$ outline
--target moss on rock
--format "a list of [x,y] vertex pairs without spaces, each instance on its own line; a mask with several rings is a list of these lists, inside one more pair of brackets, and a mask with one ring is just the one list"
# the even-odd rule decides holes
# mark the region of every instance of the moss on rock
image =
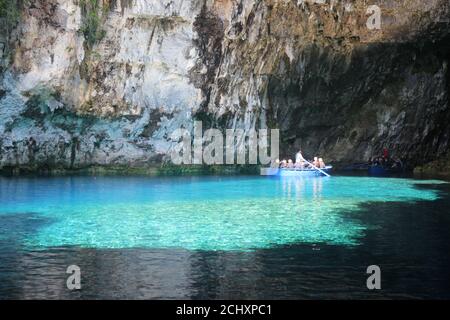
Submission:
[[436,160],[428,163],[422,166],[419,166],[414,169],[414,173],[416,174],[433,175],[438,175],[443,176],[450,177],[450,154],[449,152],[446,156]]
[[238,174],[245,175],[255,175],[259,173],[259,167],[246,165],[219,165],[215,166],[193,165],[181,165],[163,164],[165,165],[143,166],[127,166],[123,165],[93,166],[88,166],[80,168],[70,168],[59,166],[51,167],[43,165],[11,166],[0,168],[0,175],[7,176],[32,175],[48,175],[53,176],[76,175],[109,176],[194,176],[217,175],[234,175]]

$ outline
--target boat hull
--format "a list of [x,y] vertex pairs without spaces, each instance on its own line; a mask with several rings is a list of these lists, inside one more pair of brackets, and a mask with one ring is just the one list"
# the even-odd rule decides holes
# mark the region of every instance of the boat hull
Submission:
[[[262,168],[261,171],[261,175],[266,176],[271,176],[294,177],[316,177],[325,176],[323,173],[317,170],[313,169],[302,169],[304,170],[296,169],[289,169],[267,168]],[[333,167],[329,166],[324,169],[320,169],[326,173],[330,172],[332,168]]]
[[381,166],[370,166],[368,170],[369,175],[374,176],[384,176],[392,174],[398,174],[403,172],[403,170],[402,168],[394,169],[388,169]]
[[385,168],[384,168],[380,166],[370,166],[368,170],[369,175],[376,176],[382,176],[387,174],[388,173]]

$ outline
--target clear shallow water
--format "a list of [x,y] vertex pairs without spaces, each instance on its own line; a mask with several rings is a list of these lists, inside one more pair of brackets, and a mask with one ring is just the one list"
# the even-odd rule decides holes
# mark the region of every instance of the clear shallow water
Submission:
[[[365,230],[372,227],[342,215],[346,212],[358,211],[359,205],[370,200],[387,202],[400,201],[435,200],[438,195],[432,190],[422,190],[415,188],[414,181],[405,179],[380,179],[347,177],[299,179],[295,178],[272,179],[257,177],[231,178],[206,177],[202,178],[160,179],[136,178],[67,178],[40,180],[5,180],[0,187],[1,215],[32,213],[35,218],[45,219],[49,222],[34,232],[25,235],[22,241],[28,248],[41,248],[63,246],[78,246],[88,248],[180,248],[194,250],[249,250],[299,242],[357,245]],[[1,236],[8,236],[7,232]]]
[[[433,180],[385,179],[358,177],[315,178],[302,180],[254,177],[151,178],[110,178],[74,177],[72,178],[0,179],[0,298],[249,298],[450,297],[449,281],[450,223],[448,208],[448,184]],[[368,293],[365,284],[365,268],[371,264],[382,264],[386,288],[383,292]],[[70,263],[82,266],[85,287],[81,292],[71,293],[65,289],[65,269]]]

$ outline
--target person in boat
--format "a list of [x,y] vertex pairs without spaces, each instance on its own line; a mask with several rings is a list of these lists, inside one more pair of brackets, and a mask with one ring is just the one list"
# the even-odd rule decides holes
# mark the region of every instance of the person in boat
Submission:
[[383,151],[383,158],[384,160],[388,160],[389,158],[389,152],[387,148],[384,148]]
[[305,165],[305,162],[303,161],[299,161],[301,162],[296,162],[294,165],[295,168],[298,169],[304,169]]
[[381,166],[381,162],[379,157],[374,157],[374,158],[371,164],[373,166]]
[[302,152],[303,151],[299,150],[296,155],[295,158],[295,163],[302,163],[302,162],[304,163],[305,162],[305,158],[303,157]]
[[280,164],[280,168],[286,168],[287,166],[287,161],[286,160],[282,160]]
[[397,157],[393,159],[393,163],[391,168],[395,170],[399,170],[403,168],[403,164],[401,160]]
[[318,168],[323,169],[327,168],[326,167],[325,162],[324,164],[323,158],[319,158],[319,164]]
[[274,160],[272,160],[271,163],[271,168],[280,168],[280,160],[278,159]]
[[292,159],[289,159],[288,162],[287,167],[290,168],[294,168],[294,165]]
[[304,169],[305,167],[305,160],[302,155],[300,150],[296,155],[296,160],[294,164],[294,167],[298,169]]
[[320,164],[319,163],[318,157],[314,157],[314,159],[312,163],[315,167],[319,167]]

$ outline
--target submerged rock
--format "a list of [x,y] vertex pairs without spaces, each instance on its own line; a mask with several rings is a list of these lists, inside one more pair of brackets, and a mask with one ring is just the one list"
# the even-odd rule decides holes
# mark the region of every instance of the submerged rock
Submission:
[[329,161],[346,163],[361,161],[378,154],[385,147],[413,167],[435,160],[448,152],[450,131],[449,92],[449,3],[445,0],[393,0],[373,1],[381,10],[381,29],[371,29],[366,25],[371,14],[366,1],[250,0],[99,1],[97,8],[76,0],[32,0],[21,11],[21,21],[6,38],[0,38],[2,58],[0,69],[0,167],[21,167],[82,168],[92,166],[120,166],[143,167],[166,161],[173,144],[169,136],[177,128],[192,130],[195,118],[204,121],[204,127],[256,129],[269,127],[281,129],[282,153],[290,154],[300,147],[310,156],[321,154]]

